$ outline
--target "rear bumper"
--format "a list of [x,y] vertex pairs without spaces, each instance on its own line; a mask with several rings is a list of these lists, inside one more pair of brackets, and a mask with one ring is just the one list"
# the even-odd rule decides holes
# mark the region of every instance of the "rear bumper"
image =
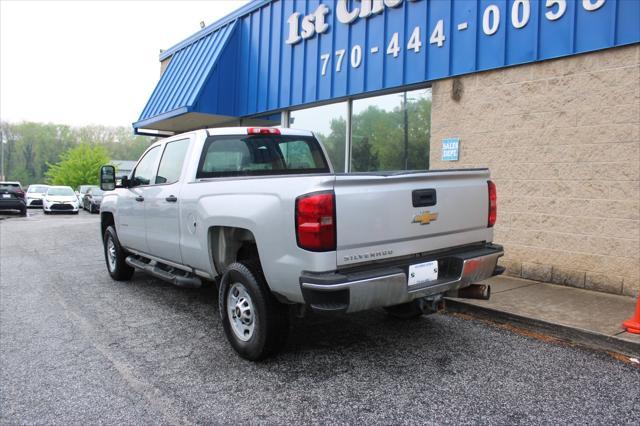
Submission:
[[0,210],[17,210],[21,211],[25,209],[26,205],[24,201],[23,200],[15,199],[4,200],[0,199]]
[[[469,286],[471,284],[501,273],[500,269],[496,269],[498,258],[505,254],[501,245],[486,244],[482,246],[420,257],[397,262],[390,266],[382,266],[374,265],[365,271],[361,269],[343,273],[339,272],[323,273],[303,273],[300,279],[301,290],[306,304],[316,311],[353,312],[379,307],[390,306],[408,302],[415,299],[435,295]],[[409,287],[407,278],[409,266],[434,260],[438,261],[438,280],[423,284]]]

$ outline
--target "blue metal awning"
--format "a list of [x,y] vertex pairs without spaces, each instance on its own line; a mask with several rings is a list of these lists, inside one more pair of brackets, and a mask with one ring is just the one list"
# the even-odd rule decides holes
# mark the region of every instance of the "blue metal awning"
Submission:
[[233,99],[233,78],[224,75],[224,69],[228,75],[229,68],[221,63],[235,60],[237,21],[233,21],[186,46],[174,53],[137,122],[132,124],[137,133],[142,129],[150,129],[158,131],[178,132],[211,125],[235,119],[235,105],[231,102],[222,103],[221,99]]

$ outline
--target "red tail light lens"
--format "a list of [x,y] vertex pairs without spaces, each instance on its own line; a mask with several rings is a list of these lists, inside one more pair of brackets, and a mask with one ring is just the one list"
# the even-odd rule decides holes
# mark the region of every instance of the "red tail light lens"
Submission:
[[497,217],[497,198],[496,185],[491,181],[487,181],[488,185],[489,208],[488,223],[488,227],[493,227],[496,221]]
[[25,194],[23,190],[21,189],[17,189],[16,191],[16,195],[21,198],[23,199],[25,198]]
[[265,134],[280,135],[281,133],[279,129],[275,128],[259,128],[251,127],[247,129],[247,134],[252,135],[261,134]]
[[301,196],[296,199],[295,225],[298,246],[304,249],[312,251],[334,251],[336,247],[335,197],[333,192],[322,192]]

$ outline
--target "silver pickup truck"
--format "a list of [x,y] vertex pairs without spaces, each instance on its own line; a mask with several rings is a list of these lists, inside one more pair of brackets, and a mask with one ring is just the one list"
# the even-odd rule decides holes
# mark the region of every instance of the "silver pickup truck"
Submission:
[[106,191],[101,206],[101,225],[107,269],[114,280],[128,280],[137,269],[184,287],[198,287],[204,282],[215,282],[219,288],[219,310],[225,333],[234,349],[244,358],[258,360],[275,353],[286,342],[292,310],[299,315],[309,309],[319,312],[347,313],[382,307],[396,317],[407,318],[427,312],[447,291],[456,290],[496,274],[498,258],[503,255],[502,247],[491,243],[496,215],[496,192],[487,169],[335,174],[324,149],[311,132],[290,129],[241,127],[200,130],[175,136],[153,143],[142,156],[131,174],[116,185],[114,167],[104,165],[101,170],[101,188]]

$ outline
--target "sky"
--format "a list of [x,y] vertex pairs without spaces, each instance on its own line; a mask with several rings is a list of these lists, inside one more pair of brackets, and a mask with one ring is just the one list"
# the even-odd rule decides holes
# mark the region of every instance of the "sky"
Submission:
[[247,0],[169,1],[40,1],[0,0],[0,120],[9,122],[32,121],[80,126],[89,125],[129,126],[139,117],[159,78],[160,67],[159,58],[160,49],[167,49],[200,30],[200,21],[208,25],[246,4]]

